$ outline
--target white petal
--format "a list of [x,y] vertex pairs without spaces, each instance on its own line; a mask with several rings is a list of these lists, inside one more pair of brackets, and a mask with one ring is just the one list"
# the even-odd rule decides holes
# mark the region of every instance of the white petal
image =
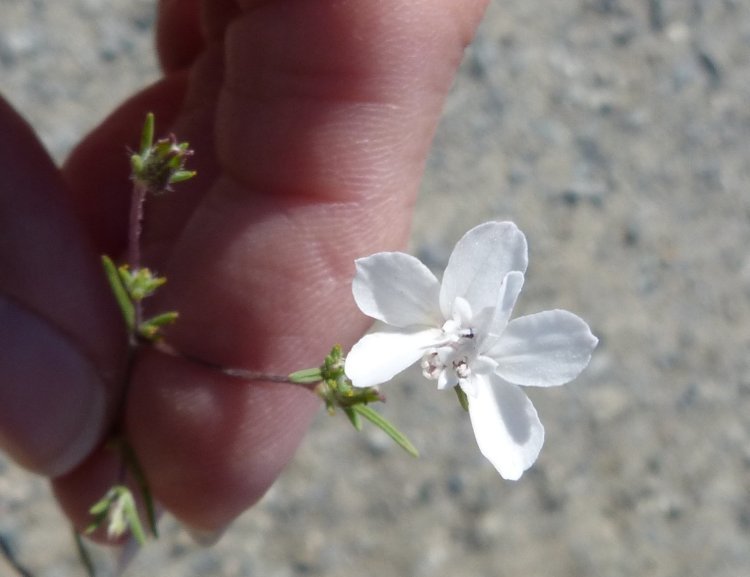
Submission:
[[451,388],[456,385],[457,379],[454,372],[447,368],[441,371],[438,377],[437,389],[442,390],[447,388],[450,383]]
[[544,429],[532,403],[519,387],[503,381],[495,375],[488,377],[480,377],[474,378],[475,395],[469,397],[469,411],[475,436],[481,452],[494,466],[503,478],[516,481],[536,460],[544,441]]
[[477,373],[483,375],[488,375],[493,373],[497,369],[498,363],[493,359],[489,357],[481,355],[479,355],[471,361],[471,369],[472,373]]
[[461,297],[457,297],[454,301],[451,310],[451,319],[457,323],[459,327],[469,327],[472,320],[473,312],[467,300]]
[[587,365],[598,340],[591,332],[589,326],[581,319],[572,313],[562,310],[552,310],[518,318],[511,321],[498,341],[486,355],[495,358],[498,362],[496,373],[506,380],[519,385],[544,387],[562,385],[577,377]]
[[524,274],[518,271],[511,271],[504,278],[497,295],[495,309],[485,309],[478,317],[480,321],[477,331],[479,335],[477,346],[479,350],[484,350],[494,345],[500,335],[504,332],[524,282]]
[[442,332],[438,329],[429,329],[411,333],[399,332],[377,332],[366,335],[356,343],[346,357],[345,366],[345,372],[355,387],[369,387],[385,382],[421,358],[426,351],[442,338]]
[[513,222],[488,222],[471,229],[457,243],[450,257],[444,275],[440,292],[440,307],[445,318],[449,318],[455,297],[462,297],[466,299],[475,313],[483,309],[496,306],[499,287],[509,271],[525,272],[528,263],[526,238]]
[[352,284],[353,296],[359,308],[367,315],[392,326],[403,327],[412,325],[441,326],[443,321],[438,308],[440,283],[431,271],[415,257],[399,252],[384,252],[356,260],[356,273]]

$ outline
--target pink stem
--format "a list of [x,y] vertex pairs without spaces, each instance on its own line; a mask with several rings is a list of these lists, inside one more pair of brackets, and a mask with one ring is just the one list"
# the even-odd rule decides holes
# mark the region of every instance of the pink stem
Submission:
[[[129,226],[128,235],[128,261],[131,271],[135,272],[141,267],[140,258],[140,245],[144,207],[147,190],[145,186],[137,180],[134,184],[131,201]],[[135,313],[135,328],[139,327],[142,321],[142,307],[140,301],[134,303]]]

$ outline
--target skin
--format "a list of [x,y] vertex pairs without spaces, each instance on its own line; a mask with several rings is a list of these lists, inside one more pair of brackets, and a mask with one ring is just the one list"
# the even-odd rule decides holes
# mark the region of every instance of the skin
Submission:
[[171,194],[147,200],[142,261],[170,279],[150,306],[153,311],[180,310],[180,320],[168,333],[168,341],[182,352],[214,364],[282,374],[319,364],[334,342],[349,348],[369,325],[350,297],[355,257],[402,248],[407,238],[414,200],[441,108],[466,45],[470,42],[487,2],[480,0],[210,0],[162,0],[159,9],[157,47],[165,78],[123,104],[77,147],[61,170],[53,165],[28,126],[5,104],[0,104],[0,175],[0,347],[0,447],[22,466],[49,477],[62,508],[79,528],[87,523],[87,510],[117,478],[116,456],[102,444],[118,422],[135,450],[158,501],[186,524],[200,531],[218,531],[262,496],[292,456],[321,400],[303,388],[277,383],[239,383],[197,363],[144,349],[136,356],[125,395],[127,349],[123,326],[102,275],[98,254],[123,255],[126,245],[130,186],[123,146],[136,147],[145,112],[155,111],[159,136],[173,131],[197,152],[189,165],[200,173]]

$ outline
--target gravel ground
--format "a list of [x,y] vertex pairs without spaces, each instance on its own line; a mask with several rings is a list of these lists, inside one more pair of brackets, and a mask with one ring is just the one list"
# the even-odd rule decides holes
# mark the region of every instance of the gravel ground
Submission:
[[[554,390],[530,391],[549,435],[539,462],[519,483],[503,482],[475,449],[471,428],[450,396],[426,394],[414,372],[390,386],[385,413],[419,445],[423,456],[415,462],[373,432],[351,436],[344,420],[320,416],[291,466],[260,504],[237,521],[217,546],[201,550],[168,518],[163,522],[163,539],[142,552],[126,574],[147,577],[261,576],[265,577],[340,576],[600,577],[604,576],[739,577],[750,575],[750,195],[746,188],[750,174],[750,3],[739,0],[529,0],[492,5],[451,95],[427,171],[413,231],[413,252],[433,267],[443,266],[456,239],[470,226],[489,219],[514,219],[529,237],[531,265],[517,314],[559,307],[581,314],[602,340],[589,369],[573,384]],[[0,0],[0,90],[28,116],[58,159],[123,96],[158,76],[150,50],[153,4],[145,0]],[[81,576],[69,536],[43,482],[0,460],[0,533],[38,577]],[[11,571],[0,562],[0,576]]]

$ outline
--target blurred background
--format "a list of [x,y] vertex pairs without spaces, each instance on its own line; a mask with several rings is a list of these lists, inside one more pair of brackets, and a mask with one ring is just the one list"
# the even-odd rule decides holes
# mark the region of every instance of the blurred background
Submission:
[[[518,482],[504,482],[476,450],[470,424],[451,395],[433,394],[415,372],[388,386],[384,413],[418,445],[423,456],[416,462],[371,428],[353,436],[344,417],[328,418],[322,410],[296,458],[262,502],[235,523],[216,547],[201,549],[169,518],[162,523],[163,538],[143,551],[126,575],[172,577],[243,576],[586,577],[617,576],[688,577],[739,577],[750,575],[750,107],[750,3],[740,0],[528,0],[493,3],[451,93],[428,165],[414,226],[411,250],[433,268],[442,268],[456,240],[471,226],[490,219],[512,219],[528,235],[531,266],[516,314],[565,307],[587,320],[601,341],[588,371],[567,387],[529,391],[548,433],[539,462]],[[30,121],[58,160],[123,97],[159,77],[152,51],[153,0],[0,0],[0,90]],[[0,534],[37,577],[83,576],[65,526],[43,481],[0,459]],[[0,560],[0,576],[12,574]]]

